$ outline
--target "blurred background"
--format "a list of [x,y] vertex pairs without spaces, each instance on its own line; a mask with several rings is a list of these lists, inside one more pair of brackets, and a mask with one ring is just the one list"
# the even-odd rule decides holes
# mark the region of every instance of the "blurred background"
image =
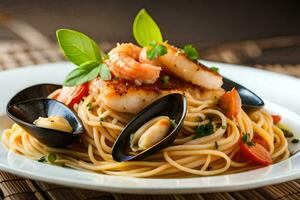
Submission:
[[[53,50],[56,44],[55,31],[59,28],[71,28],[86,33],[102,44],[103,48],[107,50],[119,42],[133,41],[132,30],[132,22],[139,9],[146,8],[159,25],[162,31],[164,38],[179,46],[187,44],[192,44],[200,50],[200,58],[230,63],[243,64],[268,69],[268,68],[290,74],[289,70],[294,70],[300,64],[300,4],[296,1],[250,1],[242,0],[238,1],[198,0],[177,1],[167,0],[162,1],[154,0],[129,0],[125,1],[91,0],[82,1],[78,0],[53,0],[49,1],[31,0],[0,0],[0,53],[0,64],[6,63],[4,68],[37,63],[34,59],[30,60],[19,52],[32,52],[36,58],[41,51],[46,52],[48,57],[39,62],[56,61],[63,58]],[[12,62],[6,60],[12,53],[14,57]],[[300,72],[298,72],[293,76],[300,76]],[[283,65],[287,70],[280,70]]]

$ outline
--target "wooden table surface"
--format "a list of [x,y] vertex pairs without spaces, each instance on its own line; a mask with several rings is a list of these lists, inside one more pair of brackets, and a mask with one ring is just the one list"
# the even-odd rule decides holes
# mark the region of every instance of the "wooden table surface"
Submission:
[[[268,34],[254,37],[249,40],[249,35],[238,39],[233,40],[230,35],[232,30],[225,34],[226,38],[222,43],[209,34],[203,32],[199,29],[194,33],[190,33],[192,38],[196,35],[202,35],[204,39],[199,44],[201,58],[211,60],[229,63],[244,64],[263,69],[291,75],[291,76],[300,77],[300,37],[299,26],[292,30],[288,27],[278,35],[267,36],[273,31],[274,26],[270,25],[265,27]],[[236,192],[211,193],[179,195],[131,195],[115,193],[109,193],[70,188],[38,181],[31,180],[3,172],[0,172],[0,199],[38,199],[42,200],[59,199],[104,199],[115,200],[148,199],[161,200],[165,199],[188,200],[215,200],[244,200],[248,199],[259,200],[277,200],[300,199],[300,180],[297,180],[275,185],[255,189]],[[25,23],[22,18],[26,12],[19,10],[21,18],[8,17],[0,14],[0,25],[6,29],[0,29],[0,70],[6,70],[36,64],[61,61],[64,60],[56,45],[53,41],[52,34],[60,20],[54,17],[58,22],[46,24],[38,31],[31,24]],[[124,29],[124,34],[119,35],[117,32],[113,39],[108,36],[104,39],[98,39],[100,31],[91,32],[101,43],[103,48],[107,50],[115,44],[116,37],[120,37],[124,41],[131,37],[126,33],[131,30]],[[15,0],[12,1],[0,2],[0,9],[4,7],[17,11],[21,7],[29,9],[24,0],[13,8]],[[104,1],[104,4],[117,8],[121,11],[124,4],[118,4]],[[265,11],[275,15],[277,10],[273,7],[271,10],[267,11],[268,3],[262,3],[264,6],[261,12]],[[80,13],[90,9],[99,16],[98,10],[83,4],[83,11],[77,10]],[[77,26],[83,31],[88,32],[91,30],[86,23]],[[35,5],[31,5],[30,8],[45,8],[45,2],[37,3]],[[154,14],[160,15],[158,5],[154,3],[156,6],[151,8]],[[169,8],[167,10],[167,3],[160,4],[166,11],[166,15],[172,14]],[[168,36],[172,37],[172,33],[176,30],[166,28]],[[180,43],[180,40],[185,41],[185,37],[181,38],[177,36],[172,38]],[[57,5],[49,4],[49,10],[56,14],[53,10]],[[31,14],[27,17],[34,16],[35,12],[41,13],[43,9],[39,11],[33,9]],[[64,7],[64,11],[71,13],[75,10]],[[142,2],[132,1],[138,4],[135,7],[144,6]],[[169,20],[164,19],[162,23],[165,27]],[[112,18],[117,21],[121,19],[119,15]],[[37,25],[40,23],[37,17],[33,24]],[[42,15],[40,20],[47,17],[50,13]],[[67,6],[65,2],[60,1],[59,5]],[[73,26],[78,22],[78,19],[74,19]],[[221,27],[220,30],[228,30],[218,23]],[[134,14],[133,9],[131,11],[128,18]],[[63,23],[71,19],[65,19],[61,19]],[[291,15],[293,16],[299,16],[299,12]],[[238,3],[237,8],[244,7]],[[74,4],[79,4],[78,1],[74,0]],[[104,31],[110,31],[107,26]],[[192,6],[185,2],[185,6]],[[206,24],[205,19],[200,22]],[[259,22],[259,26],[263,26],[263,23]],[[282,27],[287,26],[282,22]],[[278,10],[278,5],[274,3]],[[73,15],[78,17],[78,13]],[[264,22],[269,21],[264,18]],[[184,23],[179,20],[179,24]],[[247,30],[243,30],[246,35]],[[206,42],[206,37],[210,39]],[[231,28],[235,25],[232,23]],[[288,17],[283,18],[288,20]],[[102,29],[97,27],[97,30]]]

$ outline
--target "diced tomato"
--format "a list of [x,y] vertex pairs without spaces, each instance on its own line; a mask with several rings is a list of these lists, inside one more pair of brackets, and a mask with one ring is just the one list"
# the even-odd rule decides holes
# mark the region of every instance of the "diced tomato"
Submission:
[[272,159],[270,154],[261,144],[257,143],[256,142],[253,146],[249,146],[249,145],[245,143],[241,143],[240,148],[241,153],[244,158],[253,162],[256,163],[263,165],[268,165],[272,164]]
[[265,141],[267,140],[265,140],[260,136],[258,134],[254,134],[253,140],[251,140],[255,143],[257,143],[261,144],[264,148],[268,150],[269,148],[269,146],[267,142]]
[[281,121],[281,116],[279,115],[272,115],[273,121],[273,123],[277,124],[278,123]]
[[83,97],[88,95],[89,87],[88,88],[88,83],[84,83],[84,84],[76,86],[70,87],[63,87],[60,92],[59,95],[53,96],[52,98],[56,99],[59,101],[72,108],[74,104],[79,103]]
[[241,99],[236,89],[234,87],[231,91],[227,92],[223,95],[221,97],[219,101],[219,104],[220,106],[223,110],[228,118],[233,119],[237,117],[237,116],[241,111],[241,105],[242,107]]

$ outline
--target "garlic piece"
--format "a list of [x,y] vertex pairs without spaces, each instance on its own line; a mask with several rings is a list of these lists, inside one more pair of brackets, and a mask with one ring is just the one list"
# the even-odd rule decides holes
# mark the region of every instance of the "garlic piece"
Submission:
[[41,117],[40,117],[32,123],[39,127],[45,128],[62,131],[70,133],[74,132],[73,131],[73,129],[69,123],[64,117],[58,116],[51,116],[47,118]]

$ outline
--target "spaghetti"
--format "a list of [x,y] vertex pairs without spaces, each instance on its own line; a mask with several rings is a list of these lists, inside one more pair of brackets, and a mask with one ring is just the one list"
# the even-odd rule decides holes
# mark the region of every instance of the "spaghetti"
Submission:
[[[175,177],[208,176],[220,174],[240,172],[261,167],[261,165],[239,160],[241,137],[246,133],[251,141],[254,137],[260,137],[265,144],[266,148],[271,155],[273,163],[289,158],[288,144],[281,129],[274,125],[271,115],[264,110],[257,111],[248,115],[243,111],[237,116],[236,120],[232,120],[226,117],[216,103],[211,100],[199,100],[186,92],[188,107],[188,111],[181,131],[172,145],[149,157],[139,161],[115,162],[112,157],[112,145],[124,127],[129,122],[133,115],[116,112],[97,99],[93,94],[89,94],[81,103],[75,104],[74,109],[83,123],[85,131],[80,141],[65,149],[52,148],[44,145],[31,136],[16,124],[3,132],[2,143],[11,151],[36,160],[51,153],[56,155],[55,164],[61,165],[73,168],[78,169],[113,175],[139,177],[159,177],[166,178]],[[213,133],[203,137],[197,137],[196,127],[209,124],[213,126]]]

